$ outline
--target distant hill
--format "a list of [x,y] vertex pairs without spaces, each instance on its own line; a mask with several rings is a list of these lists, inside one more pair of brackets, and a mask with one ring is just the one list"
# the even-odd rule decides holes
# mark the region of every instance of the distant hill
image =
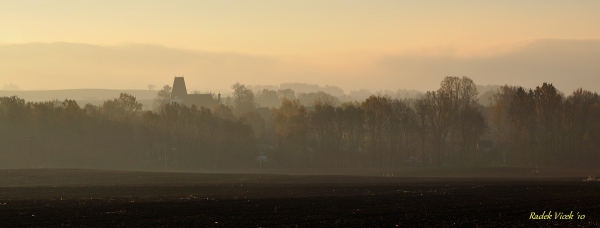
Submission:
[[[17,96],[28,101],[37,102],[41,101],[60,100],[70,99],[76,101],[82,108],[85,104],[100,105],[105,101],[117,98],[122,93],[127,93],[136,97],[138,101],[144,105],[142,109],[147,110],[152,109],[153,101],[159,91],[155,90],[122,90],[100,89],[68,89],[66,90],[0,90],[0,97],[13,96]],[[422,92],[414,90],[399,89],[397,92],[389,91],[380,91],[372,92],[368,90],[352,91],[350,93],[351,100],[344,96],[338,96],[342,102],[350,100],[364,101],[369,95],[389,95],[394,98],[417,98]],[[479,103],[485,106],[489,105],[490,99],[500,86],[498,85],[477,85],[479,93]],[[256,89],[262,86],[249,86]],[[330,88],[338,88],[331,85]]]
[[88,103],[95,105],[102,104],[104,101],[116,98],[122,93],[127,93],[136,97],[138,101],[144,105],[143,109],[147,110],[152,108],[152,102],[159,91],[153,90],[121,90],[99,89],[69,89],[67,90],[0,90],[0,97],[16,96],[25,100],[35,102],[55,100],[63,100],[67,99],[74,100],[82,107]]

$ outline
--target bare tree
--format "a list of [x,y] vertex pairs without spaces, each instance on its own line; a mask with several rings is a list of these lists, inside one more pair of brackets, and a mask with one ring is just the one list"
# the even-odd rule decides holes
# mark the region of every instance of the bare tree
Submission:
[[244,86],[246,85],[240,84],[239,82],[232,85],[232,89],[234,90],[234,111],[238,116],[245,113],[250,111],[254,111],[256,109],[256,105],[254,101],[254,93],[249,89]]
[[164,85],[162,89],[158,91],[157,96],[154,100],[153,106],[154,110],[158,110],[162,108],[164,105],[168,103],[171,98],[171,96],[172,88],[168,85]]

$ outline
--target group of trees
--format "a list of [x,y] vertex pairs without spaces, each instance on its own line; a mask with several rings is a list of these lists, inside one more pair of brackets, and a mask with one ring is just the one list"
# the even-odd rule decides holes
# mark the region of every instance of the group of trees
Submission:
[[257,93],[255,97],[256,102],[259,106],[273,108],[278,108],[282,103],[284,99],[291,100],[299,100],[302,104],[312,106],[316,100],[322,101],[332,105],[340,104],[340,100],[339,98],[328,93],[322,91],[305,93],[300,93],[296,95],[295,91],[290,89],[282,89],[275,91],[276,90],[263,89]]
[[298,101],[284,100],[280,109],[272,109],[271,114],[276,140],[273,155],[277,159],[300,166],[345,167],[394,167],[412,165],[472,165],[479,161],[476,151],[478,139],[486,132],[487,124],[481,112],[482,107],[477,102],[477,89],[470,78],[446,77],[438,91],[428,92],[424,97],[417,99],[393,99],[387,96],[371,96],[362,103],[354,102],[345,103],[337,107],[325,101],[317,99],[309,111]]
[[27,102],[16,97],[4,97],[0,100],[0,166],[8,168],[25,167],[67,167],[90,168],[176,170],[189,170],[243,167],[253,164],[248,162],[257,154],[255,140],[251,127],[238,121],[222,118],[212,115],[211,110],[204,108],[189,107],[166,103],[154,112],[149,111],[143,112],[141,104],[137,102],[135,97],[122,93],[117,99],[105,101],[101,106],[86,105],[83,109],[73,100],[41,102]]
[[514,165],[589,166],[597,165],[600,158],[599,150],[600,146],[600,99],[597,93],[579,89],[575,90],[572,94],[566,97],[551,84],[544,83],[541,87],[537,87],[533,90],[526,90],[522,87],[502,86],[494,96],[490,105],[492,116],[490,123],[493,129],[492,136],[497,142],[496,149],[505,164]]
[[[222,169],[253,167],[257,155],[268,155],[270,165],[284,167],[369,167],[386,168],[406,166],[467,166],[496,164],[522,166],[545,165],[596,165],[600,157],[600,97],[595,93],[579,89],[567,98],[549,83],[532,90],[509,86],[501,86],[486,107],[479,104],[477,85],[467,77],[445,77],[437,91],[430,91],[417,98],[398,99],[387,96],[371,96],[361,102],[342,102],[323,92],[295,94],[293,90],[275,90],[264,89],[255,95],[252,90],[239,83],[233,85],[234,94],[230,101],[212,108],[184,106],[169,102],[171,87],[165,86],[159,90],[153,111],[142,111],[142,106],[133,96],[126,94],[97,106],[88,104],[81,108],[74,100],[39,102],[27,102],[16,97],[0,97],[0,167],[65,167],[174,170]],[[480,147],[481,138],[493,141],[494,147],[485,151]],[[266,108],[257,108],[260,101],[280,104]]]

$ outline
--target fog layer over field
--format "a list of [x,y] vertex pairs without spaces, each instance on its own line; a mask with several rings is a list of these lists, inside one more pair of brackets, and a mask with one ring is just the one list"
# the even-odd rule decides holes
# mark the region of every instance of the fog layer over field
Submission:
[[[136,97],[126,93],[98,105],[88,104],[82,105],[73,100],[29,102],[15,96],[0,98],[0,165],[4,168],[80,168],[170,171],[211,171],[270,169],[391,169],[411,167],[438,167],[505,166],[528,167],[534,171],[539,167],[598,167],[600,134],[600,97],[595,93],[580,89],[566,96],[551,84],[545,83],[533,89],[505,85],[490,94],[488,104],[483,106],[478,99],[479,91],[473,80],[467,77],[445,77],[437,91],[429,91],[416,97],[402,98],[385,95],[371,96],[361,101],[342,102],[339,98],[323,92],[297,94],[291,89],[279,90],[262,89],[255,93],[243,84],[237,83],[232,86],[234,93],[226,98],[212,96],[217,103],[211,108],[174,104],[170,85],[157,91],[152,110],[143,110]],[[257,102],[272,102],[272,106],[258,107]]]

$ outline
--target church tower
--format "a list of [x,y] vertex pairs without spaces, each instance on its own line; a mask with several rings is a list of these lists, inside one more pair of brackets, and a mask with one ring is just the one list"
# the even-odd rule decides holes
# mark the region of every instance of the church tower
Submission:
[[220,93],[219,98],[215,99],[212,94],[208,93],[202,94],[200,93],[188,94],[185,82],[184,77],[175,77],[172,89],[170,103],[177,103],[180,105],[184,105],[188,107],[196,106],[197,108],[204,107],[210,109],[218,105],[219,105]]
[[184,100],[187,95],[187,91],[185,83],[184,77],[175,77],[172,90],[171,97],[172,100]]

